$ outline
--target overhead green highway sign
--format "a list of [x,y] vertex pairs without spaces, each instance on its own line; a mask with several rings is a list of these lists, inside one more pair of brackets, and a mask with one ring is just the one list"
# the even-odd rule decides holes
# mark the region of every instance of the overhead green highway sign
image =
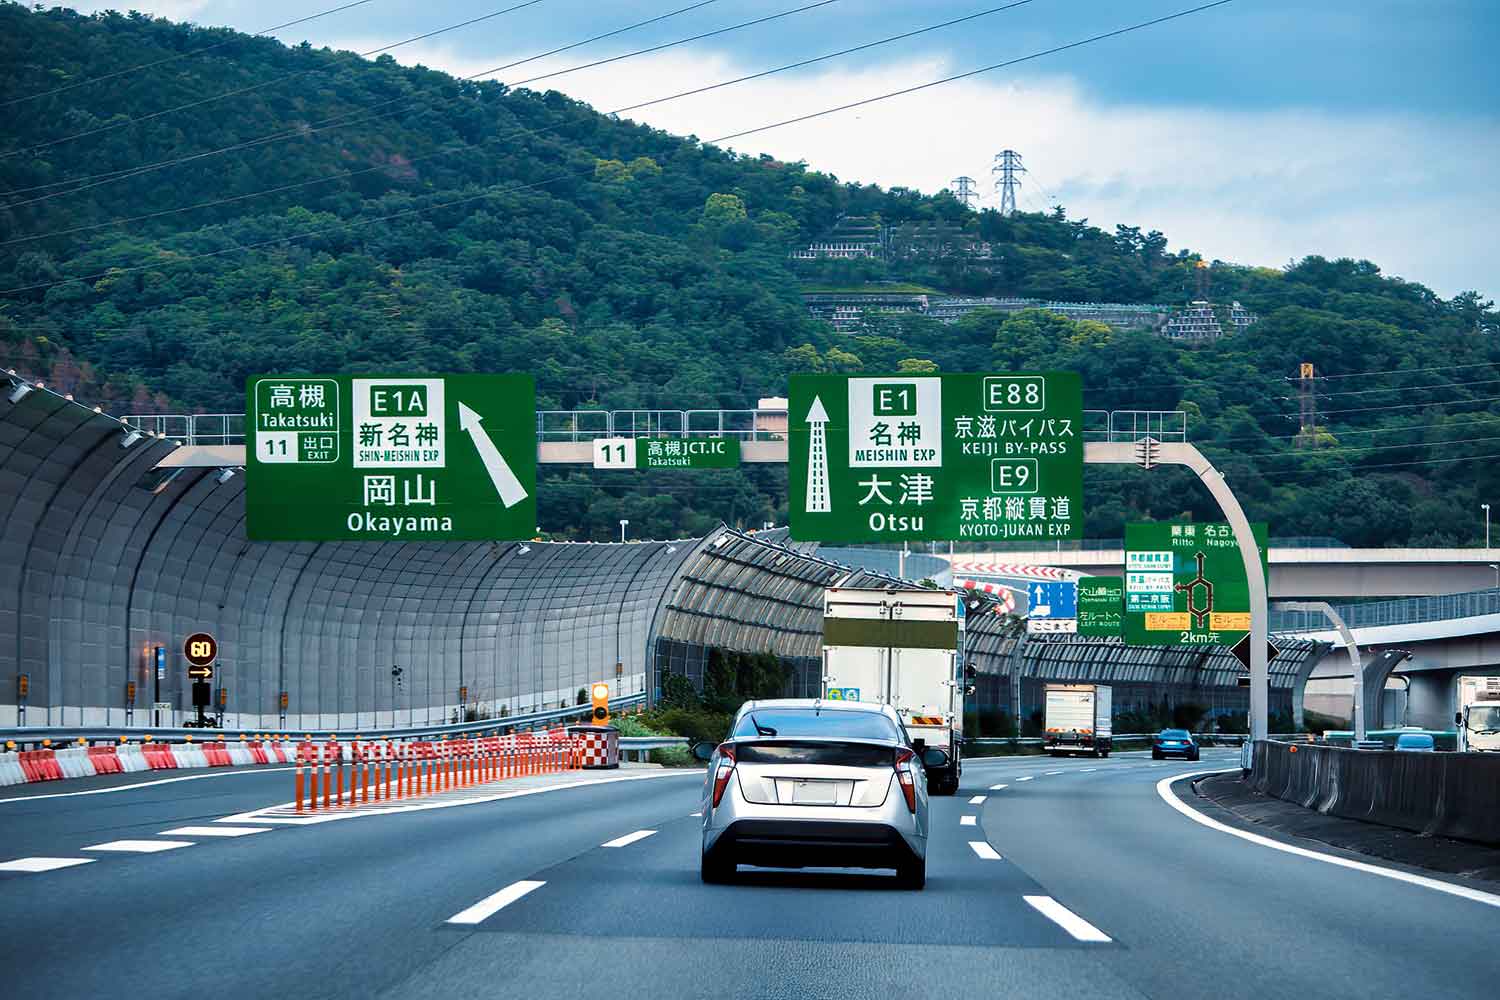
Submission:
[[857,376],[792,375],[789,388],[789,499],[792,538],[803,541],[852,542],[919,540],[1030,540],[1045,542],[1081,537],[1083,444],[1081,379],[1075,372]]
[[[1125,534],[1125,642],[1132,644],[1175,645],[1217,644],[1232,647],[1249,634],[1250,626],[1249,590],[1244,565],[1232,528],[1227,523],[1183,523],[1151,522],[1127,524]],[[1267,529],[1264,523],[1250,525],[1260,552],[1262,573],[1266,573]]]
[[721,437],[641,438],[617,437],[595,439],[593,466],[598,469],[671,469],[734,468],[740,464],[739,439]]
[[536,522],[536,423],[533,379],[528,375],[464,375],[390,376],[256,376],[247,380],[246,514],[248,538],[263,541],[362,540],[514,540],[534,537]]
[[1077,582],[1077,635],[1092,637],[1121,637],[1123,632],[1124,585],[1122,576],[1091,576],[1080,578]]

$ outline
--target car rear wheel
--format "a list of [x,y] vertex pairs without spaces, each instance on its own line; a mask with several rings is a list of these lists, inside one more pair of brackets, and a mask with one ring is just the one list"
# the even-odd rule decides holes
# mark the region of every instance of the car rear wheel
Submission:
[[1163,754],[1158,750],[1152,750],[1152,760],[1163,760]]
[[925,885],[925,859],[912,858],[897,864],[897,882],[902,889],[921,890]]
[[724,884],[733,881],[737,868],[736,864],[730,859],[725,858],[722,852],[712,854],[704,853],[701,859],[700,874],[702,882],[708,884]]

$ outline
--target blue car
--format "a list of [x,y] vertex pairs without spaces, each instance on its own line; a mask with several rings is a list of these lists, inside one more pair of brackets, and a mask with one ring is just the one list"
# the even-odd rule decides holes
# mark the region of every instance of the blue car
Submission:
[[1168,756],[1181,757],[1187,760],[1196,761],[1200,758],[1199,748],[1193,737],[1188,731],[1179,729],[1163,729],[1152,739],[1152,760],[1161,760]]

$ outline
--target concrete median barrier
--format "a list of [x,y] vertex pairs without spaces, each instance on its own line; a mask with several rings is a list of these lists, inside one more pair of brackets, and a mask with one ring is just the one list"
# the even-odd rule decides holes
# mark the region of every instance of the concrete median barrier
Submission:
[[1331,746],[1264,741],[1254,744],[1250,782],[1259,792],[1327,814],[1386,825],[1417,832],[1500,845],[1500,755],[1467,753],[1415,753],[1357,750]]

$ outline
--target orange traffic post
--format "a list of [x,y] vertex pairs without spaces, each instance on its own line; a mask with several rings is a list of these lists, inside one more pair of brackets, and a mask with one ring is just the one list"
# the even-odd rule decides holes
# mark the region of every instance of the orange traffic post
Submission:
[[312,811],[316,811],[318,807],[319,787],[319,774],[317,762],[315,758],[310,764],[310,782],[311,786],[310,807]]
[[342,807],[344,803],[343,795],[344,783],[344,769],[341,748],[335,745],[334,749],[337,753],[334,771],[337,783],[336,785],[335,806]]
[[[408,794],[414,797],[421,791],[416,782],[416,773],[415,768],[408,769]],[[416,759],[416,747],[412,744],[407,744],[407,750],[412,756],[414,762]]]
[[399,800],[404,798],[405,788],[405,773],[406,761],[402,743],[398,743],[393,749],[395,758],[395,798]]
[[301,813],[304,809],[304,784],[305,780],[302,759],[300,755],[296,759],[295,778],[295,804],[296,812]]
[[371,766],[370,761],[367,757],[363,762],[363,768],[361,782],[361,803],[369,803],[370,769]]
[[330,755],[327,746],[324,747],[323,768],[323,808],[327,809],[331,808],[331,795],[332,771],[331,764],[329,760]]

